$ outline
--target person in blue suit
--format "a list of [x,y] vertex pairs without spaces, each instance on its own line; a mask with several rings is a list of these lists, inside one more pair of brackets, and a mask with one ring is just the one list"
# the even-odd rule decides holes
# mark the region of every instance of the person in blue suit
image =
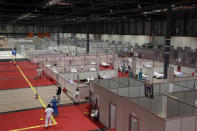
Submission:
[[12,48],[12,55],[14,55],[14,50]]
[[142,76],[143,72],[142,74],[142,69],[140,69],[139,76],[139,80],[142,80]]
[[57,105],[58,101],[57,101],[55,96],[53,96],[53,98],[51,102],[49,103],[52,103],[52,107],[54,111],[54,116],[55,118],[58,114],[58,110]]
[[129,73],[129,77],[133,77],[133,72],[131,68],[130,67]]

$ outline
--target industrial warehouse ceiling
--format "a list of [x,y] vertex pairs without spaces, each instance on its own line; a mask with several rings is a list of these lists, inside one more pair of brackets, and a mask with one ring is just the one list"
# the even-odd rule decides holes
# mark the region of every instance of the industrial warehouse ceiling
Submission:
[[89,22],[109,21],[113,22],[114,21],[125,21],[140,18],[158,18],[165,17],[166,11],[169,6],[173,8],[173,10],[177,11],[188,10],[196,10],[197,6],[195,3],[197,3],[196,0],[0,0],[0,24],[52,24],[77,23],[91,21]]

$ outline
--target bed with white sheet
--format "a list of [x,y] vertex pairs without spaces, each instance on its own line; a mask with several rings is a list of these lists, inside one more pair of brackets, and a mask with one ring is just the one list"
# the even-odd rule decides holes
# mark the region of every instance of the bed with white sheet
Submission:
[[104,67],[107,67],[111,64],[105,63],[107,62],[103,62],[100,64]]
[[75,85],[77,84],[71,79],[69,80],[68,80],[70,84]]
[[88,77],[87,80],[89,84],[89,80],[90,81],[94,80],[94,77]]
[[128,59],[128,62],[131,63],[132,63],[132,59]]
[[147,80],[148,76],[147,74],[142,74],[142,78],[143,80]]
[[96,71],[96,68],[90,68],[89,71],[94,72]]
[[91,64],[94,65],[97,63],[93,61],[92,60]]
[[48,67],[52,67],[51,66],[50,64],[48,64],[44,66]]
[[177,77],[183,77],[185,75],[181,72],[174,71],[174,75]]
[[154,72],[153,77],[159,79],[163,79],[164,78],[164,74],[162,73]]
[[77,72],[77,69],[73,68],[71,68],[71,72],[73,73]]
[[105,75],[102,76],[103,79],[111,79],[111,76],[105,74]]

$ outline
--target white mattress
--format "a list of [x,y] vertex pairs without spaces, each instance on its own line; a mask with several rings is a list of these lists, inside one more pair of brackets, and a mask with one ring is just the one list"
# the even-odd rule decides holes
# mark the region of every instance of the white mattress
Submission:
[[93,63],[93,65],[97,63],[95,62],[91,62],[92,65]]
[[109,66],[109,64],[105,62],[102,62],[101,65],[104,66]]
[[72,68],[71,71],[73,73],[78,71],[74,68]]
[[44,66],[48,67],[52,67],[51,66],[50,64],[48,64]]
[[94,77],[88,77],[87,79],[89,84],[89,80],[90,81],[94,80]]
[[157,78],[158,79],[163,79],[164,78],[164,74],[162,73],[154,72],[153,77]]
[[147,80],[147,76],[148,78],[147,74],[142,74],[142,78],[143,80]]
[[131,63],[132,63],[132,59],[128,59],[128,62]]
[[103,75],[102,78],[105,79],[111,79],[111,76],[107,75]]
[[185,75],[181,72],[174,71],[174,75],[177,77],[183,77]]
[[76,84],[71,78],[69,81],[69,83],[73,85]]
[[96,71],[96,68],[91,68],[88,70],[92,72]]

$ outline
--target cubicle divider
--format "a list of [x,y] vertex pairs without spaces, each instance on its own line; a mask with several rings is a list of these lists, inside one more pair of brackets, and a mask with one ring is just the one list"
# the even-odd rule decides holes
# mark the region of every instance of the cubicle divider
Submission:
[[103,88],[102,88],[98,85],[93,85],[93,94],[97,97],[98,101],[99,113],[99,118],[100,122],[104,124],[107,127],[109,127],[110,120],[109,122],[110,112],[110,103],[115,105],[116,109],[117,109],[115,113],[116,113],[116,118],[115,122],[116,127],[116,131],[125,131],[129,130],[132,125],[130,125],[130,116],[134,116],[135,118],[139,120],[139,125],[138,129],[141,131],[165,131],[165,120],[152,113],[145,109],[139,106],[134,103],[132,103],[128,100],[123,98],[123,97],[118,96],[112,92]]
[[[141,97],[145,96],[145,90],[144,83],[141,81],[127,77],[123,77],[125,78],[119,78],[104,80],[97,80],[94,82],[101,86],[106,88],[111,91],[120,96],[129,97]],[[175,85],[177,84],[170,83],[164,82],[166,83],[153,83],[153,89],[154,95],[166,94],[171,93],[184,91],[188,90],[192,90],[191,89],[186,87]]]
[[195,115],[191,116],[189,116],[177,118],[168,119],[166,120],[165,131],[196,131],[197,125],[196,120],[197,122],[197,116]]
[[[108,80],[95,80],[91,85],[91,89],[92,95],[96,96],[98,100],[99,112],[99,119],[105,126],[109,127],[109,113],[110,113],[109,109],[110,103],[114,104],[116,107],[116,131],[129,130],[130,124],[129,125],[130,120],[130,116],[134,116],[139,122],[139,130],[142,131],[184,131],[188,131],[188,129],[191,131],[195,131],[197,125],[196,120],[197,109],[196,107],[181,101],[180,98],[173,97],[173,93],[183,93],[187,88],[175,86],[173,90],[171,90],[168,83],[160,84],[153,84],[155,93],[153,100],[144,96],[144,86],[138,87],[129,87],[129,88],[122,84],[116,82],[118,81]],[[187,94],[187,96],[182,96],[188,98],[192,96]],[[159,95],[163,93],[165,95]]]
[[46,67],[45,64],[41,63],[38,65],[44,70],[42,71],[46,74],[44,75],[50,79],[53,79],[57,81],[59,85],[63,86],[62,87],[67,89],[69,93],[72,97],[76,94],[76,88],[79,88],[80,92],[82,97],[88,97],[89,95],[89,86],[86,86],[78,84],[74,82],[73,84],[69,82],[70,79],[75,80],[82,79],[86,79],[92,77],[96,79],[97,77],[98,79],[98,75],[102,76],[104,75],[108,75],[112,77],[117,77],[117,72],[114,70],[106,70],[95,72],[86,72],[72,73],[68,73],[60,74],[62,73],[55,71],[57,70],[50,66],[48,67]]

